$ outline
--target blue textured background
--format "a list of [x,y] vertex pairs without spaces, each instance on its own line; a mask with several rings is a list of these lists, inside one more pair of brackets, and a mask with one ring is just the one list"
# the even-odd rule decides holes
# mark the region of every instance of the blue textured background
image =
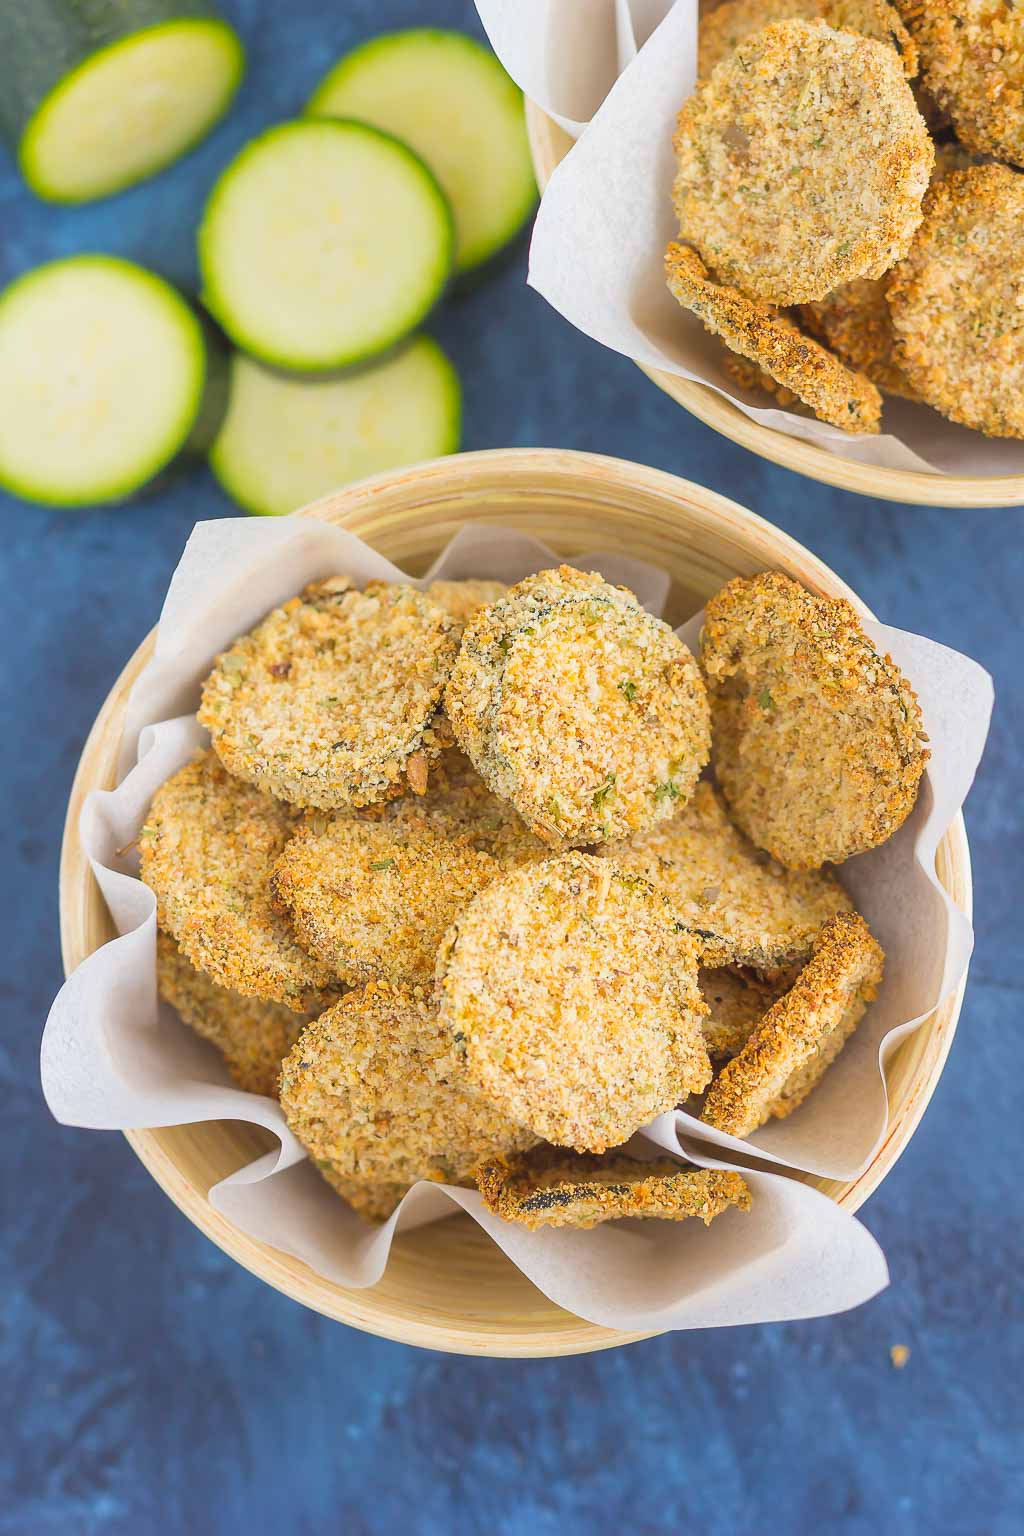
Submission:
[[[0,1327],[0,1531],[6,1536],[205,1536],[205,1532],[487,1533],[655,1532],[685,1522],[712,1532],[1017,1533],[1024,1519],[1020,1429],[1024,1346],[1019,1278],[1021,1009],[1020,596],[1024,574],[1021,511],[935,511],[868,502],[799,480],[746,454],[681,412],[622,360],[578,337],[523,286],[524,245],[510,263],[435,319],[466,383],[465,447],[556,444],[636,458],[706,483],[767,515],[829,561],[883,617],[969,651],[996,674],[998,705],[990,746],[968,810],[977,886],[978,947],[966,1003],[946,1073],[911,1148],[862,1214],[891,1261],[892,1289],[854,1314],[819,1322],[664,1337],[626,1350],[559,1362],[504,1363],[418,1353],[320,1320],[258,1283],[199,1235],[155,1187],[118,1136],[58,1129],[47,1116],[37,1084],[37,1039],[59,980],[56,878],[63,807],[82,740],[118,669],[155,620],[166,584],[194,520],[232,511],[205,471],[123,511],[54,514],[3,500],[0,715],[4,725],[2,1139],[2,1323]],[[120,251],[190,283],[196,210],[219,168],[256,128],[296,111],[328,63],[371,29],[416,21],[476,27],[469,0],[224,0],[250,47],[250,72],[236,112],[201,149],[157,181],[95,208],[61,211],[36,205],[0,159],[0,281],[53,255],[91,248]],[[892,1343],[912,1349],[903,1372],[890,1367]],[[964,1154],[953,1155],[946,1139],[958,1116]]]

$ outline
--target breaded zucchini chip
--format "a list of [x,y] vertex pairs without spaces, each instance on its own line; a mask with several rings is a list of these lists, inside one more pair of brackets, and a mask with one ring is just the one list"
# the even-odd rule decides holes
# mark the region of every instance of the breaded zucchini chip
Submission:
[[410,1186],[419,1179],[458,1183],[467,1179],[478,1164],[500,1154],[528,1149],[538,1138],[477,1096],[468,1085],[462,1063],[427,991],[372,983],[344,998],[306,1028],[282,1066],[280,1102],[290,1128],[315,1159],[331,1164],[333,1174],[362,1183]]
[[496,580],[477,578],[454,580],[436,580],[430,583],[426,590],[426,596],[442,608],[461,629],[481,608],[492,605],[508,590],[507,584]]
[[313,584],[277,610],[220,656],[204,686],[198,720],[210,730],[213,747],[229,771],[292,804],[327,809],[368,805],[402,792],[406,784],[418,792],[426,786],[429,763],[438,757],[447,739],[436,718],[443,688],[458,648],[458,629],[442,608],[410,587],[375,582],[359,593],[344,577]]
[[295,817],[288,807],[228,774],[212,752],[206,751],[184,767],[157,791],[139,839],[142,879],[156,893],[159,925],[174,938],[189,961],[222,987],[247,996],[283,1003],[295,1011],[313,1013],[328,1005],[339,978],[326,965],[305,953],[296,940],[288,919],[271,902],[269,883],[274,864],[294,831]]
[[884,953],[859,914],[839,914],[824,927],[816,943],[814,955],[792,988],[768,1012],[737,1055],[718,1074],[707,1093],[701,1119],[729,1134],[744,1138],[771,1117],[784,1118],[806,1098],[852,1034],[882,981]]
[[1024,16],[1012,0],[898,0],[920,51],[923,81],[941,111],[950,118],[958,138],[969,148],[1024,167]]
[[647,883],[608,860],[573,852],[522,868],[485,888],[464,910],[447,935],[438,958],[442,1022],[465,1063],[466,1075],[477,1091],[513,1120],[556,1145],[597,1152],[626,1141],[637,1129],[708,1083],[710,1067],[699,1024],[704,1008],[697,986],[698,945]]
[[477,892],[506,870],[548,854],[512,808],[491,793],[465,759],[455,766],[452,752],[422,797],[404,796],[374,814],[309,815],[278,859],[272,879],[272,893],[288,912],[301,945],[355,986],[370,980],[429,983],[433,978],[438,948],[448,927]]
[[925,219],[905,260],[889,276],[888,295],[899,363],[921,398],[950,419],[994,437],[1024,438],[1024,313],[1020,301],[1024,277],[1024,174],[990,163],[955,171],[932,186],[925,201]]
[[815,870],[799,872],[783,868],[733,826],[720,795],[707,780],[699,782],[690,803],[672,819],[626,842],[611,844],[607,851],[623,867],[643,877],[666,898],[677,918],[700,938],[704,965],[715,967],[734,963],[769,970],[807,959],[823,922],[839,911],[852,910],[852,903],[833,875]]
[[445,695],[446,710],[457,740],[493,792],[513,805],[536,835],[553,847],[587,844],[625,835],[666,817],[687,798],[709,753],[707,702],[696,661],[666,623],[648,613],[627,589],[606,584],[600,577],[564,566],[527,578],[469,622]]
[[707,1225],[730,1205],[749,1211],[751,1200],[748,1185],[738,1172],[703,1169],[666,1157],[645,1161],[620,1153],[596,1155],[569,1153],[560,1148],[543,1145],[530,1152],[489,1162],[476,1171],[477,1184],[489,1209],[501,1219],[536,1229],[559,1227],[590,1229],[602,1222],[630,1217],[681,1220],[696,1216]]
[[822,20],[831,28],[853,32],[888,45],[896,50],[907,79],[918,73],[918,50],[898,11],[885,0],[726,0],[711,13],[701,15],[698,42],[698,71],[703,79],[747,37],[773,23],[791,19]]
[[817,417],[850,432],[877,433],[883,404],[878,389],[867,377],[848,368],[833,353],[805,334],[788,317],[732,288],[712,280],[699,256],[689,246],[673,243],[666,250],[665,267],[668,287],[679,303],[697,315],[708,331],[721,337],[728,347],[750,361],[811,408]]
[[281,1065],[307,1019],[284,1004],[261,1001],[224,988],[194,967],[169,935],[161,931],[157,937],[157,981],[159,994],[194,1031],[219,1049],[236,1084],[245,1091],[276,1098]]
[[846,600],[818,597],[781,572],[731,580],[707,605],[700,655],[712,703],[714,771],[734,821],[748,837],[790,870],[814,870],[884,843],[902,824],[914,806],[927,757],[917,696],[892,659],[878,653]]
[[699,988],[710,1010],[700,1023],[711,1062],[718,1065],[737,1055],[769,1010],[786,989],[760,979],[754,972],[730,967],[702,968],[699,973]]
[[932,145],[894,49],[867,38],[835,30],[818,21],[787,20],[746,37],[716,68],[680,110],[674,139],[678,168],[673,190],[681,240],[691,244],[722,282],[768,304],[812,302],[852,277],[878,277],[905,253],[921,217],[921,201],[934,163]]

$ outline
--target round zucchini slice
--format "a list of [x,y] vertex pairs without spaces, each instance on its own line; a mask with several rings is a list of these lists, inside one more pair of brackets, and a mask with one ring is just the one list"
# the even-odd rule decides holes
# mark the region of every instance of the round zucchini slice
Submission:
[[257,359],[282,369],[308,373],[334,371],[373,359],[412,333],[438,300],[450,275],[454,245],[451,210],[433,175],[411,149],[372,126],[348,121],[303,119],[274,127],[250,143],[224,172],[210,194],[198,235],[204,302],[234,342]]
[[110,195],[158,172],[202,139],[230,106],[244,73],[244,53],[237,34],[202,0],[5,0],[0,7],[0,56],[4,85],[0,97],[0,132],[11,142],[28,185],[43,199],[76,204]]
[[229,408],[209,459],[214,473],[229,494],[250,512],[267,515],[286,514],[340,486],[378,472],[457,451],[459,443],[461,408],[459,380],[451,363],[431,337],[419,336],[402,350],[376,366],[333,380],[300,380],[269,371],[239,353],[232,360]]
[[467,35],[439,29],[413,29],[382,35],[354,49],[332,68],[311,98],[306,111],[311,115],[354,118],[376,125],[410,144],[435,173],[453,208],[456,228],[456,270],[463,274],[485,262],[516,235],[536,205],[537,193],[525,126],[522,94],[490,50]]
[[129,262],[103,255],[82,255],[46,264],[17,279],[0,295],[0,485],[27,500],[53,505],[72,506],[123,500],[143,488],[184,452],[204,452],[218,425],[226,392],[226,360],[187,301],[162,278]]

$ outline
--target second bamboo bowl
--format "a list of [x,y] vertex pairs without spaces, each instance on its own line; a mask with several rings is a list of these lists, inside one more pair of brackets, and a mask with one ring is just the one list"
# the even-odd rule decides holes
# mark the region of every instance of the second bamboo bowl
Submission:
[[[872,466],[843,459],[816,445],[787,435],[750,419],[728,399],[706,385],[640,364],[636,365],[667,395],[719,433],[762,457],[807,477],[870,497],[907,503],[961,507],[1011,506],[1024,502],[1024,475],[982,476],[973,475],[951,476]],[[535,104],[527,101],[526,110],[530,146],[539,186],[543,191],[557,166],[573,146],[573,139]]]
[[[465,522],[512,526],[544,540],[566,558],[595,547],[631,555],[661,566],[673,579],[666,617],[678,625],[731,577],[778,567],[822,594],[845,596],[868,618],[868,609],[833,571],[785,534],[735,503],[692,483],[633,463],[566,451],[520,449],[455,456],[372,479],[329,496],[303,513],[344,526],[412,574],[420,573]],[[397,1341],[458,1353],[504,1356],[553,1356],[606,1348],[646,1336],[594,1326],[555,1306],[532,1285],[469,1218],[461,1215],[398,1237],[384,1278],[370,1290],[347,1290],[318,1276],[300,1261],[247,1236],[216,1212],[207,1199],[208,1188],[269,1149],[270,1138],[256,1128],[230,1121],[127,1132],[128,1140],[151,1174],[193,1223],[237,1261],[290,1297],[325,1315]],[[61,869],[60,911],[64,966],[68,974],[115,933],[78,838],[78,821],[84,797],[92,790],[113,787],[128,693],[152,651],[152,633],[130,660],[102,707],[82,753],[68,809]],[[852,1213],[888,1174],[912,1135],[939,1078],[959,1014],[963,987],[902,1044],[886,1069],[892,1113],[887,1137],[868,1170],[851,1182],[806,1178]],[[971,908],[970,862],[963,822],[958,816],[940,845],[936,868],[943,884],[963,911]]]

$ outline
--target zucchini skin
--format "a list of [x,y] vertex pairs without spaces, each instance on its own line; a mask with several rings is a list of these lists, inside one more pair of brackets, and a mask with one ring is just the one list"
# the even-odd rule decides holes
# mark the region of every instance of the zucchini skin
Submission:
[[0,133],[17,153],[25,132],[37,110],[60,83],[96,53],[149,28],[185,20],[222,21],[215,8],[205,0],[2,0],[0,7]]

